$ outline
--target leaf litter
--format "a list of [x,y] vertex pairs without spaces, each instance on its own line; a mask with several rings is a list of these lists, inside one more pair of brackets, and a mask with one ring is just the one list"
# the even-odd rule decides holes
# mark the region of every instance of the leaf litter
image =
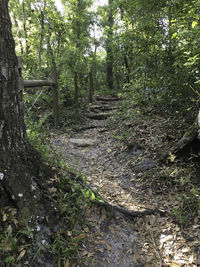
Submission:
[[[108,202],[130,211],[142,211],[148,208],[154,209],[158,208],[167,212],[165,217],[158,213],[146,216],[129,218],[118,211],[111,215],[105,208],[95,206],[85,209],[85,218],[90,222],[88,227],[83,228],[86,237],[79,252],[85,263],[84,266],[114,266],[120,266],[124,267],[135,266],[200,266],[199,248],[200,232],[199,218],[196,218],[196,225],[188,224],[188,228],[184,228],[171,216],[172,211],[180,207],[180,201],[176,200],[177,192],[176,187],[169,188],[159,177],[170,175],[170,167],[161,165],[156,158],[157,154],[164,149],[168,149],[170,145],[168,139],[173,143],[182,135],[181,130],[176,137],[173,131],[174,125],[167,119],[155,114],[150,118],[143,118],[138,115],[129,120],[127,129],[130,129],[123,143],[115,139],[109,130],[101,131],[106,125],[105,121],[97,121],[93,120],[92,124],[99,127],[86,127],[85,131],[65,133],[65,131],[51,134],[51,142],[54,147],[63,154],[69,166],[86,176],[88,185],[95,190]],[[71,138],[97,140],[92,146],[83,147],[77,146],[70,141]],[[141,153],[128,153],[126,148],[137,142],[145,148]],[[146,168],[143,162],[154,159],[150,167]],[[116,136],[120,136],[122,130],[118,128],[113,130]],[[134,115],[140,113],[135,110]],[[108,121],[112,123],[112,116]],[[138,172],[137,166],[141,166]],[[110,105],[115,106],[113,101]]]

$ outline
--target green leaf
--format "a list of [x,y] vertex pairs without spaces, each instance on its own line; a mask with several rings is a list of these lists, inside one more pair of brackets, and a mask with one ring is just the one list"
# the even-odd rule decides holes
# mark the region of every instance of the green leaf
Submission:
[[176,37],[178,33],[176,32],[172,35],[171,39],[175,38]]
[[7,258],[6,256],[5,263],[11,263],[15,260],[14,256],[8,256]]
[[7,219],[7,215],[6,212],[3,216],[3,221],[4,223]]
[[89,190],[85,190],[83,194],[83,195],[85,198],[89,198],[90,194],[90,191]]
[[198,23],[198,21],[193,21],[192,24],[192,28],[196,27],[196,26]]
[[170,152],[169,155],[169,160],[172,162],[174,162],[176,157],[175,156],[175,155]]
[[7,229],[8,236],[9,238],[12,234],[12,226],[10,224]]
[[90,200],[93,201],[95,200],[95,196],[93,192],[91,192]]

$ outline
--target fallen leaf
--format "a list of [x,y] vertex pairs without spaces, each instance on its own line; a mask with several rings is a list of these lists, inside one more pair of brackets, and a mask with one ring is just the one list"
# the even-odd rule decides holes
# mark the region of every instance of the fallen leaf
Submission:
[[50,188],[49,189],[50,193],[54,193],[57,192],[57,189],[54,187]]
[[67,234],[68,236],[72,236],[72,231],[68,231]]
[[84,229],[83,230],[87,233],[91,232],[90,231],[88,227],[84,227]]
[[70,265],[70,264],[69,260],[67,260],[64,266],[65,267],[69,267]]
[[84,233],[82,233],[80,234],[73,239],[77,240],[84,239],[86,236],[86,234]]
[[26,253],[26,250],[25,249],[21,251],[17,259],[17,261],[19,261],[23,258]]

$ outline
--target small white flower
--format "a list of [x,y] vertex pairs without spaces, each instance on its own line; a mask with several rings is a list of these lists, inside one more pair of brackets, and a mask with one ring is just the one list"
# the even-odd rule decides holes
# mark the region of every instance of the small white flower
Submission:
[[32,183],[31,188],[33,192],[34,189],[35,191],[37,187],[36,183]]
[[23,197],[23,195],[24,194],[20,193],[19,192],[18,197],[22,198],[20,197]]
[[4,176],[4,174],[2,173],[0,173],[0,180],[3,180]]
[[46,240],[42,240],[42,244],[45,245],[47,244],[47,241]]
[[37,232],[38,231],[42,230],[41,229],[41,228],[38,224],[36,227]]

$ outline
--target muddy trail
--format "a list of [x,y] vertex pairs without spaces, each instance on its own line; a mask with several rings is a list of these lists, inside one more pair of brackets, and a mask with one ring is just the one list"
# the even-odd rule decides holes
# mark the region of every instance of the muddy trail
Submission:
[[[111,97],[98,97],[95,101],[87,115],[87,123],[83,126],[79,126],[76,130],[69,134],[62,132],[54,132],[51,136],[51,142],[56,149],[63,155],[68,165],[78,173],[87,177],[87,186],[96,192],[105,200],[106,205],[96,207],[85,211],[85,216],[87,220],[91,222],[91,226],[85,228],[86,239],[83,244],[80,252],[81,256],[85,263],[79,266],[108,266],[112,267],[119,266],[123,267],[150,266],[199,266],[196,262],[196,256],[188,244],[181,229],[173,220],[170,215],[165,209],[165,205],[160,199],[152,193],[152,189],[148,185],[148,181],[144,182],[139,178],[143,172],[148,171],[158,163],[151,158],[147,159],[143,164],[134,169],[129,167],[127,160],[118,151],[116,143],[111,136],[107,119],[120,108],[121,100]],[[127,152],[129,160],[135,161],[145,150],[136,144]]]

